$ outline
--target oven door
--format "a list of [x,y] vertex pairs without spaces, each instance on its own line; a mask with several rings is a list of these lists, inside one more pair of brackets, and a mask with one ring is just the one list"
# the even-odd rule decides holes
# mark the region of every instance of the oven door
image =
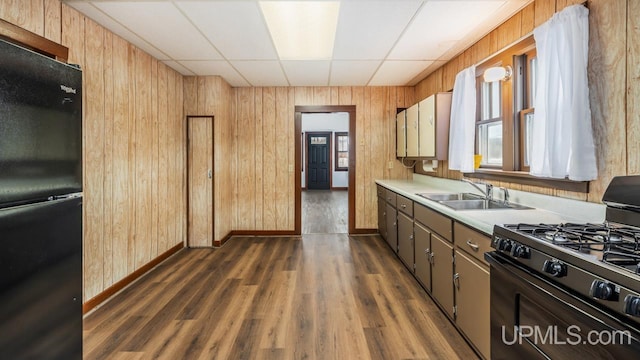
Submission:
[[631,321],[618,318],[598,308],[587,300],[569,292],[496,252],[491,252],[484,255],[490,264],[491,328],[491,349],[492,359],[631,359],[640,357],[640,331]]

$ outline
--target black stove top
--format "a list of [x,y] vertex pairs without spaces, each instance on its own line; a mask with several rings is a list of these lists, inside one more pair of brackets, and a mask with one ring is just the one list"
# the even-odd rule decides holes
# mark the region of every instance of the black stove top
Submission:
[[619,267],[636,274],[640,275],[640,228],[609,223],[597,224],[584,224],[567,223],[563,224],[527,224],[505,225],[505,227],[517,233],[533,237],[545,243],[556,245],[583,255],[586,255],[596,260]]

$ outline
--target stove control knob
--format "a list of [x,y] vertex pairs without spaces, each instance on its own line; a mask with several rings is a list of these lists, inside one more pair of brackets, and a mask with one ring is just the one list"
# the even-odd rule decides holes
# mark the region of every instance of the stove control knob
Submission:
[[590,290],[590,295],[595,298],[603,300],[617,300],[617,295],[615,291],[615,287],[613,284],[607,283],[603,281],[597,280],[593,280]]
[[530,252],[528,248],[526,246],[518,244],[514,244],[511,248],[511,254],[513,257],[520,258],[529,258],[530,256]]
[[566,264],[564,264],[557,260],[545,260],[543,267],[543,271],[555,277],[562,277],[567,275],[567,268]]
[[627,295],[625,298],[625,313],[632,316],[639,317],[640,317],[640,298],[639,296]]
[[501,251],[510,251],[512,245],[510,240],[501,238],[497,242],[497,249]]

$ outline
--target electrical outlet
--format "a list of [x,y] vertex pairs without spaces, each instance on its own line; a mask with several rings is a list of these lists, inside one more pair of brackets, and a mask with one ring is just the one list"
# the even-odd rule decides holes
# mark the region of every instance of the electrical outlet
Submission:
[[389,169],[393,169],[394,166],[393,161],[389,161],[388,163],[388,167]]
[[288,168],[288,172],[290,173],[294,172],[294,165],[292,164],[290,164]]

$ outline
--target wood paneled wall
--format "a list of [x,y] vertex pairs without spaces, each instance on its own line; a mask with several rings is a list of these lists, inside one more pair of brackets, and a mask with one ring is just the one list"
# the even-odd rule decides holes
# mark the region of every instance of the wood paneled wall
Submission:
[[182,76],[114,34],[57,0],[0,0],[0,18],[67,46],[70,51],[69,62],[80,64],[83,70],[84,225],[84,301],[90,299],[184,240],[186,232],[186,196],[185,175],[186,134],[183,112],[183,81]]
[[[395,116],[397,107],[406,107],[414,102],[414,89],[409,87],[259,87],[257,88],[234,88],[235,97],[234,146],[235,183],[234,192],[234,230],[294,230],[295,182],[300,178],[293,174],[295,151],[295,141],[302,141],[294,135],[294,106],[313,105],[356,105],[356,111],[356,127],[356,191],[356,228],[361,229],[375,228],[377,223],[376,214],[369,209],[376,209],[377,200],[374,179],[408,179],[412,174],[395,159]],[[393,168],[389,169],[389,162],[393,163]]]
[[[638,22],[640,15],[640,3],[635,0],[590,0],[587,4],[590,10],[589,20],[590,30],[588,75],[590,86],[590,101],[598,164],[598,179],[590,183],[590,190],[588,194],[570,192],[539,187],[499,182],[491,182],[499,186],[594,202],[599,202],[612,176],[640,174],[640,109],[638,105],[640,97],[640,26]],[[546,21],[556,12],[567,6],[585,2],[580,0],[536,0],[415,86],[417,101],[439,91],[452,90],[456,74],[463,69],[479,62],[504,48],[511,43],[531,33],[534,27]],[[455,179],[462,178],[460,171],[448,171],[446,161],[438,169],[436,176]]]
[[184,77],[184,110],[185,116],[197,115],[202,116],[214,116],[213,134],[214,170],[213,208],[214,222],[213,240],[222,240],[232,229],[233,218],[231,208],[234,199],[233,192],[233,186],[235,179],[233,175],[233,164],[235,160],[232,154],[235,138],[232,125],[232,103],[234,98],[232,88],[220,76],[211,76],[207,77]]

